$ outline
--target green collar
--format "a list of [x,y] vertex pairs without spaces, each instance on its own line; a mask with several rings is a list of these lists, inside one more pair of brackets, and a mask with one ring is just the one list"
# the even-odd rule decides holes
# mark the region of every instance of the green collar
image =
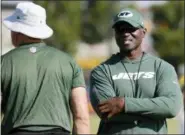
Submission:
[[[119,55],[119,56],[122,62],[127,63],[136,63],[140,62],[140,61],[142,57],[142,54],[141,56],[137,58],[132,60],[126,57],[122,59],[120,56],[120,52]],[[146,54],[147,53],[143,52],[143,59],[141,60],[144,60]]]
[[25,43],[20,45],[20,46],[16,48],[25,48],[36,47],[40,47],[45,46],[47,45],[43,42],[39,42],[41,43],[29,43],[25,44]]

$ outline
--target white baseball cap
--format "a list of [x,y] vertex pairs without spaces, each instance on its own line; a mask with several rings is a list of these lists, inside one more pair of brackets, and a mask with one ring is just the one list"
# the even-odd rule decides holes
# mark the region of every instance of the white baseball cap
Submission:
[[12,15],[8,17],[3,20],[3,24],[10,30],[15,32],[19,32],[26,35],[30,37],[36,38],[43,39],[49,38],[53,34],[53,30],[46,24],[46,12],[44,8],[31,2],[20,2],[16,7],[15,11]]

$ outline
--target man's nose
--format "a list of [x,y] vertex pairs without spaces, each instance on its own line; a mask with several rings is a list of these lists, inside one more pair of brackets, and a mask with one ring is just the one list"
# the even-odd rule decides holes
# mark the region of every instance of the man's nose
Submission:
[[125,30],[126,31],[122,31],[121,33],[121,37],[122,36],[126,37],[130,35],[130,32],[129,32]]

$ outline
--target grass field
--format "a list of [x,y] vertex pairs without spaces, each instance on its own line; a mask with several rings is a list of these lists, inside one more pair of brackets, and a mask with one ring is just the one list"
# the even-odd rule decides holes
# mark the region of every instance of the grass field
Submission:
[[[179,134],[178,129],[179,131],[178,122],[178,121],[174,119],[169,119],[168,121],[167,119],[168,127],[168,134]],[[98,127],[99,125],[99,121],[100,121],[97,115],[93,114],[90,115],[91,127],[91,134],[96,134],[97,132]]]

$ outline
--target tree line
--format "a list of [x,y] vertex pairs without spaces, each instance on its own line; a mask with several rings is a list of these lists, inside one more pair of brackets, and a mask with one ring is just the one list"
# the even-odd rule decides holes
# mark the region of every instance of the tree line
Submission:
[[[54,32],[54,36],[47,40],[48,43],[53,45],[58,48],[73,55],[75,55],[77,47],[77,42],[82,41],[87,43],[91,45],[101,42],[106,39],[111,38],[113,34],[111,27],[113,16],[116,12],[120,10],[120,3],[113,1],[105,1],[90,0],[86,1],[34,1],[46,8],[47,14],[47,20],[49,25],[53,28]],[[150,7],[150,9],[153,15],[154,30],[152,32],[152,36],[154,43],[154,47],[161,57],[166,58],[167,60],[171,57],[175,58],[178,64],[184,62],[184,1],[169,1],[162,5],[157,5]]]

